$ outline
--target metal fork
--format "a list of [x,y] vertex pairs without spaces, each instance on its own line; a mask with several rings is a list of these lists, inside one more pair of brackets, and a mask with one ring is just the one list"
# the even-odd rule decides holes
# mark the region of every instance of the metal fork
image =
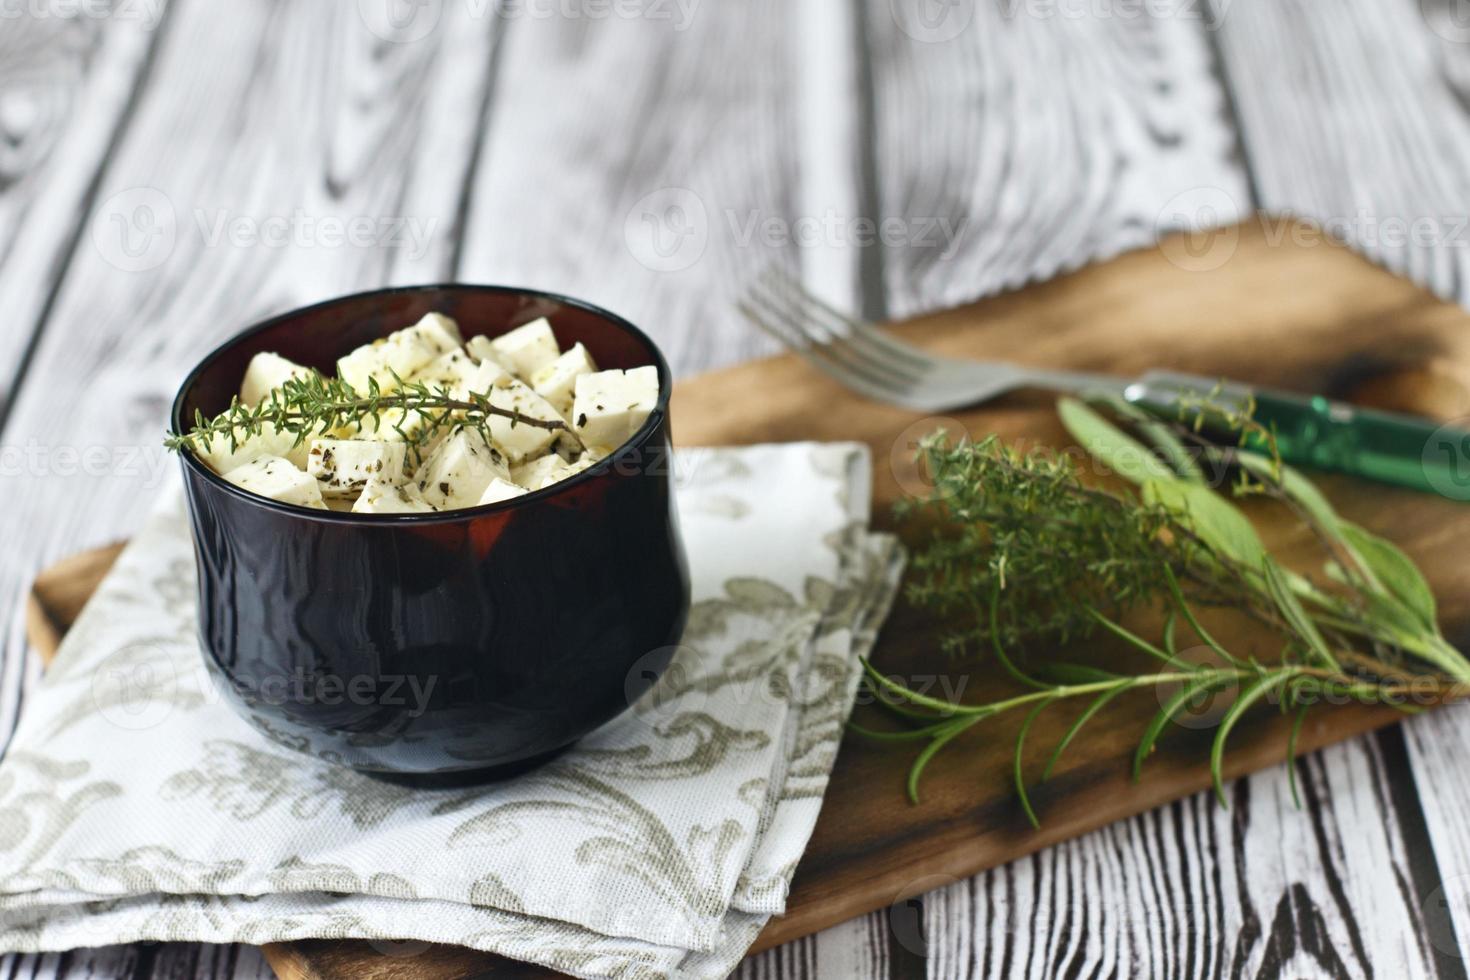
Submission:
[[978,404],[1020,388],[1040,388],[1070,392],[1104,391],[1121,395],[1127,383],[1113,376],[1025,367],[1003,362],[981,362],[934,355],[898,340],[869,323],[849,317],[804,290],[793,278],[772,266],[761,276],[736,307],[751,324],[768,334],[843,385],[871,399],[895,404],[922,412],[940,412]]
[[[1178,419],[1185,398],[1203,396],[1237,414],[1247,412],[1273,433],[1283,461],[1338,471],[1470,502],[1470,429],[1440,425],[1420,417],[1357,407],[1343,402],[1173,372],[1153,371],[1131,380],[1100,374],[1033,368],[1001,362],[979,362],[935,355],[900,341],[874,326],[846,315],[805,291],[794,279],[773,267],[762,274],[736,306],[746,319],[840,383],[867,398],[930,414],[976,405],[1020,388],[1040,388],[1082,394],[1111,394],[1161,418]],[[1211,433],[1231,441],[1239,437],[1238,429]]]

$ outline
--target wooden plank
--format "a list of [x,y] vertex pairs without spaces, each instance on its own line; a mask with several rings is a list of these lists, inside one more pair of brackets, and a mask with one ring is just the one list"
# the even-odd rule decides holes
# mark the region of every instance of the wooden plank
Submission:
[[1261,206],[1277,214],[1287,210],[1323,223],[1389,268],[1460,302],[1470,302],[1470,234],[1465,221],[1465,201],[1470,198],[1470,127],[1466,119],[1467,71],[1466,37],[1453,3],[1352,0],[1335,5],[1331,17],[1309,0],[1217,0],[1220,46],[1229,75]]
[[[1223,224],[1244,217],[1249,208],[1247,187],[1202,28],[1205,7],[1187,0],[1132,5],[1089,17],[1087,5],[984,0],[937,4],[916,0],[868,0],[869,41],[872,45],[878,217],[898,219],[900,232],[881,256],[890,315],[900,318],[1044,279],[1090,260],[1154,242],[1159,232],[1181,226],[1178,213]],[[1216,200],[1238,203],[1211,216],[1192,212]],[[1225,193],[1200,196],[1200,188],[1219,188]]]
[[[1367,799],[1388,794],[1386,766],[1368,742],[1347,744],[1299,765],[1308,812],[1290,815],[1285,773],[1278,768],[1232,788],[1233,811],[1220,811],[1196,792],[1208,782],[1197,740],[1181,732],[1134,786],[1125,777],[1132,742],[1154,704],[1124,707],[1038,794],[1045,824],[1033,833],[1020,822],[1008,783],[1009,743],[980,733],[931,765],[922,807],[905,806],[899,791],[909,755],[859,740],[845,742],[816,834],[798,873],[787,915],[772,922],[757,945],[766,949],[876,908],[890,907],[889,924],[908,898],[952,882],[934,906],[952,914],[955,892],[992,935],[972,948],[987,957],[978,972],[1012,976],[1019,960],[1038,978],[1129,961],[1162,934],[1178,938],[1152,959],[1185,973],[1293,968],[1428,972],[1427,948],[1389,941],[1417,924],[1424,899],[1381,884],[1403,879],[1408,858],[1391,808],[1367,805],[1336,812],[1321,801],[1368,788]],[[1167,357],[1175,367],[1342,396],[1357,392],[1365,371],[1383,382],[1434,357],[1470,364],[1469,318],[1338,247],[1282,248],[1247,225],[1231,261],[1204,277],[1169,262],[1167,250],[1138,253],[1031,290],[913,322],[906,332],[933,349],[1131,373]],[[892,454],[905,455],[912,414],[854,398],[787,356],[695,378],[678,386],[672,412],[684,444],[864,437],[878,454],[875,519],[881,524],[901,489]],[[1442,618],[1452,639],[1470,638],[1470,571],[1442,548],[1445,537],[1470,532],[1470,512],[1451,501],[1330,477],[1323,483],[1345,516],[1392,535],[1422,563],[1441,597]],[[390,965],[362,944],[327,943],[272,952],[273,959],[310,977],[358,976],[370,968],[414,978],[450,976],[478,960],[448,949]],[[940,673],[988,688],[1002,684],[996,664],[936,664],[926,617],[901,607],[885,631],[876,662],[899,674]],[[1023,397],[953,414],[968,430],[1062,443],[1048,400]],[[1390,710],[1337,708],[1310,716],[1299,745],[1307,752],[1399,718]],[[1235,742],[1225,768],[1233,776],[1279,764],[1284,728],[1278,723]],[[1284,534],[1279,515],[1260,514],[1262,527],[1287,554],[1309,552],[1314,544]],[[1073,841],[1110,821],[1181,798],[1186,801]],[[1069,719],[1042,715],[1035,738],[1047,744]],[[1134,326],[1134,343],[1120,349],[1113,341],[1120,321]],[[1065,323],[1064,336],[1036,338],[1037,322]],[[1235,626],[1225,641],[1249,650],[1252,634]],[[1012,861],[973,887],[958,878]],[[1210,872],[1222,850],[1234,854],[1234,869]],[[1105,914],[1133,902],[1143,918]],[[1195,914],[1218,931],[1198,935]],[[1120,864],[1118,853],[1137,853],[1137,863]],[[994,941],[997,921],[1012,939]],[[1015,859],[1060,844],[1037,858]]]
[[116,139],[131,117],[132,96],[145,82],[161,32],[162,3],[135,4],[129,16],[30,16],[13,10],[0,34],[0,127],[4,148],[0,155],[0,294],[6,297],[7,329],[0,331],[0,420],[4,415],[36,333],[47,318],[47,310],[62,273],[87,232],[83,217],[95,201],[98,183],[110,160]]
[[792,94],[802,49],[782,0],[749,0],[736,4],[646,4],[646,13],[593,20],[581,15],[511,18],[500,52],[495,97],[457,276],[468,281],[508,282],[550,288],[597,302],[632,319],[657,339],[677,374],[729,363],[772,349],[768,340],[742,323],[733,307],[740,290],[770,261],[794,267],[796,246],[781,235],[801,214],[796,203],[798,118]]

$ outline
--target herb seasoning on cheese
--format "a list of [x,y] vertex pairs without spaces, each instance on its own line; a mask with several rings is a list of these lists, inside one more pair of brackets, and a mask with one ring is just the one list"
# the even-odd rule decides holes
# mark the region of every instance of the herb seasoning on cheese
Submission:
[[170,448],[190,450],[232,484],[267,498],[311,508],[387,514],[424,513],[480,506],[512,499],[569,478],[597,463],[639,430],[656,405],[659,389],[656,367],[600,371],[582,343],[562,351],[547,319],[540,318],[493,339],[477,336],[465,343],[456,323],[447,316],[431,313],[416,324],[341,357],[334,379],[273,353],[258,353],[248,365],[238,399],[215,420],[198,417],[191,433],[169,438]]

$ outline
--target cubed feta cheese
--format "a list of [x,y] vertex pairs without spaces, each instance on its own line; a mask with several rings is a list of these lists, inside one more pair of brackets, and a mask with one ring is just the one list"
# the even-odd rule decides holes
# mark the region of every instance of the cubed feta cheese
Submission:
[[532,388],[565,415],[570,412],[573,402],[576,380],[579,376],[596,372],[597,368],[586,348],[579,342],[551,362],[538,370],[529,378]]
[[418,513],[432,512],[436,509],[420,497],[413,486],[400,486],[375,478],[370,480],[352,506],[352,512],[361,514]]
[[424,460],[413,478],[420,497],[440,510],[475,506],[492,480],[498,477],[512,483],[505,457],[497,448],[489,444],[477,429],[463,428],[447,437],[439,447]]
[[485,360],[480,362],[474,374],[467,383],[467,387],[470,392],[481,394],[488,394],[501,379],[513,379],[508,371],[498,362],[490,360]]
[[[558,430],[526,423],[498,415],[488,417],[488,426],[493,442],[503,450],[513,465],[546,452],[558,434]],[[565,422],[553,406],[524,383],[506,376],[496,382],[487,396],[491,405],[506,410],[516,412],[529,418],[555,422]]]
[[446,315],[435,312],[426,315],[408,331],[415,331],[440,354],[464,347],[464,343],[462,335],[455,321]]
[[537,490],[561,480],[570,465],[559,456],[553,453],[512,468],[512,478],[515,483],[529,490]]
[[397,390],[398,384],[393,378],[409,379],[439,357],[460,347],[459,332],[452,320],[439,314],[429,314],[413,326],[396,332],[371,344],[358,348],[338,361],[338,377],[356,390],[363,393],[369,390],[370,380],[375,379],[383,392]]
[[391,484],[402,484],[406,478],[404,467],[406,445],[403,441],[313,439],[309,452],[307,472],[320,482],[323,495],[331,497],[352,496],[362,491],[368,482],[375,478]]
[[470,356],[462,350],[457,348],[441,355],[417,372],[408,380],[425,385],[432,391],[446,390],[452,398],[462,399],[471,389],[472,384],[479,374],[480,368]]
[[272,352],[260,352],[251,359],[241,384],[240,399],[242,404],[253,407],[265,400],[271,391],[280,387],[288,380],[304,377],[310,374],[309,369]]
[[491,344],[497,356],[511,372],[523,379],[528,379],[538,370],[556,359],[561,352],[549,322],[543,317],[526,324],[494,339]]
[[309,438],[297,446],[295,434],[276,428],[272,423],[263,422],[259,433],[247,436],[242,431],[235,448],[231,448],[229,439],[221,434],[210,439],[209,449],[196,448],[196,455],[218,473],[223,475],[262,456],[284,457],[299,469],[305,470],[309,448]]
[[585,445],[616,447],[632,436],[642,425],[657,403],[659,392],[658,369],[652,365],[625,371],[611,370],[581,375],[576,378],[571,422]]
[[270,499],[315,509],[326,509],[317,481],[284,458],[266,455],[257,458],[224,474],[224,479],[244,489]]
[[476,361],[482,364],[489,362],[498,365],[509,374],[510,368],[504,358],[495,348],[491,339],[482,335],[477,335],[470,338],[465,344],[465,348]]
[[523,495],[528,492],[525,488],[497,477],[491,481],[478,502],[481,506],[506,500]]
[[570,478],[592,466],[597,461],[586,455],[574,462],[568,462],[558,455],[553,453],[539,458],[512,469],[512,479],[521,486],[533,490],[538,490]]

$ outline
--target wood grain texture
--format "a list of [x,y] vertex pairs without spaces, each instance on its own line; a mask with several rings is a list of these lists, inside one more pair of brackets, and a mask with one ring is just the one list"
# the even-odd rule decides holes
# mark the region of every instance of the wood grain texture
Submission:
[[[974,976],[1107,974],[1147,953],[1160,975],[1189,976],[1227,972],[1428,975],[1437,951],[1415,932],[1425,905],[1394,813],[1388,763],[1374,741],[1356,741],[1298,763],[1308,812],[1290,820],[1286,776],[1279,768],[1233,787],[1230,812],[1195,793],[1209,783],[1201,761],[1203,731],[1179,730],[1135,785],[1125,779],[1133,740],[1157,704],[1143,697],[1121,705],[1037,794],[1045,823],[1039,832],[1024,827],[1009,784],[1010,744],[1005,736],[980,732],[930,766],[923,807],[907,807],[899,793],[909,753],[851,738],[845,742],[813,841],[798,871],[787,914],[769,925],[757,947],[771,947],[879,908],[884,914],[842,927],[861,939],[874,926],[890,932],[899,949],[924,956],[931,947],[907,900],[947,885],[931,902],[950,922],[970,920],[975,930],[945,930],[934,962]],[[1281,248],[1247,226],[1230,261],[1206,276],[1179,268],[1164,250],[1135,254],[1040,287],[907,324],[905,333],[935,349],[1127,373],[1169,356],[1180,368],[1344,396],[1360,387],[1342,366],[1379,362],[1375,376],[1387,379],[1411,364],[1381,359],[1380,343],[1452,359],[1470,318],[1339,248]],[[677,386],[672,411],[684,445],[860,437],[878,459],[875,520],[887,524],[887,504],[899,496],[908,436],[935,422],[842,393],[790,355],[694,378]],[[1470,639],[1470,571],[1436,549],[1447,536],[1470,532],[1470,512],[1450,501],[1331,478],[1325,484],[1344,515],[1393,536],[1420,559],[1437,590],[1448,636]],[[282,976],[412,978],[532,974],[476,954],[437,946],[411,957],[384,956],[364,943],[318,942],[272,946],[267,954]],[[885,630],[874,659],[883,670],[994,690],[1008,684],[996,665],[937,662],[927,617],[901,606]],[[954,415],[967,431],[1067,445],[1047,401],[1023,397]],[[1299,743],[1305,753],[1399,718],[1392,710],[1353,708],[1322,710],[1310,716]],[[61,629],[79,591],[105,571],[112,555],[99,553],[42,578],[36,592]],[[1225,767],[1232,776],[1279,764],[1285,724],[1237,738]],[[1315,342],[1332,294],[1351,296],[1363,318],[1359,330],[1335,330],[1336,347]],[[1267,511],[1257,515],[1277,550],[1303,558],[1316,546]],[[1065,317],[1076,313],[1056,350],[1037,351],[1031,324]],[[1255,634],[1225,620],[1210,627],[1236,649],[1251,650]],[[1126,318],[1150,346],[1116,349],[1109,326]],[[778,951],[777,964],[841,942],[830,935]],[[1070,719],[1050,714],[1037,721],[1037,745],[1057,739]],[[1233,853],[1234,874],[1205,874],[1205,854]],[[1325,811],[1321,800],[1363,794],[1379,804]],[[1181,802],[1073,840],[1114,820],[1176,800]],[[1073,308],[1100,294],[1114,301],[1087,314]],[[1000,864],[1004,869],[972,883],[960,878]],[[1271,835],[1251,832],[1257,814],[1266,814]],[[1235,297],[1229,305],[1201,302],[1215,295]],[[976,942],[955,948],[953,937],[974,935]],[[867,956],[842,965],[860,974]],[[1136,864],[1117,857],[1139,849]],[[757,977],[769,962],[746,967]],[[841,962],[829,951],[824,970]]]
[[[481,163],[471,193],[458,278],[552,288],[597,302],[636,321],[655,338],[679,372],[735,361],[772,348],[767,340],[742,325],[732,307],[741,287],[771,260],[792,265],[796,245],[767,239],[766,230],[787,228],[796,219],[798,117],[792,96],[801,49],[782,0],[749,0],[736,4],[633,4],[633,16],[528,16],[506,19]],[[710,125],[710,106],[722,106],[717,125]]]
[[1470,234],[1464,202],[1470,198],[1470,126],[1466,125],[1467,96],[1470,92],[1470,23],[1453,0],[1347,0],[1326,17],[1310,0],[1215,0],[1219,45],[1228,71],[1260,206],[1277,213],[1287,211],[1319,221],[1395,271],[1461,302],[1470,301]]
[[137,16],[99,19],[94,17],[6,17],[0,35],[0,295],[5,298],[8,324],[0,334],[0,421],[4,416],[26,364],[34,338],[47,320],[60,266],[64,266],[80,243],[84,228],[77,216],[89,208],[118,136],[131,119],[131,96],[149,74],[163,6],[135,7]]
[[[937,4],[922,0],[867,0],[872,63],[878,216],[903,222],[906,233],[883,250],[882,271],[889,316],[905,316],[1023,285],[1154,240],[1179,224],[1176,214],[1202,186],[1223,188],[1240,206],[1212,216],[1226,224],[1248,213],[1247,184],[1233,154],[1235,142],[1202,28],[1205,8],[1187,0],[1128,5],[981,0]],[[940,235],[921,239],[926,224]]]

